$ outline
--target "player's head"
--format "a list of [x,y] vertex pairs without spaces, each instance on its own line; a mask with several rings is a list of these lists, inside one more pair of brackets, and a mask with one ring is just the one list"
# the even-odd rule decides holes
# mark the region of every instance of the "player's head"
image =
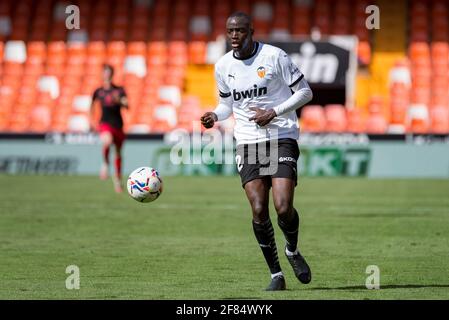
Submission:
[[114,72],[114,70],[112,66],[107,64],[104,64],[103,67],[103,81],[106,82],[110,83],[112,80]]
[[227,31],[227,36],[233,50],[235,52],[241,55],[245,54],[249,49],[247,48],[252,48],[253,39],[252,38],[254,31],[251,17],[247,14],[242,12],[237,12],[232,14],[228,17],[226,25]]

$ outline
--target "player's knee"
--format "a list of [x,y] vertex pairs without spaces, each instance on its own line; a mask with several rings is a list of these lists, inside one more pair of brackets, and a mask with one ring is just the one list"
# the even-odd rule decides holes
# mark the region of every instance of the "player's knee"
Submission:
[[101,135],[100,138],[101,141],[104,146],[110,146],[112,144],[113,140],[112,135],[108,133],[105,133]]
[[282,200],[278,203],[275,204],[275,208],[278,215],[281,219],[283,218],[287,218],[291,216],[293,212],[293,208],[290,202]]
[[253,202],[252,205],[253,220],[257,222],[262,222],[267,220],[268,218],[268,210],[265,205],[261,202]]

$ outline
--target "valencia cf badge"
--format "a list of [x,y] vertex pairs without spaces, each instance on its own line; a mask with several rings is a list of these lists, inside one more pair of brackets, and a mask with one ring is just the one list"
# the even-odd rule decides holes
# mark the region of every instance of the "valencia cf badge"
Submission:
[[261,66],[257,69],[257,73],[260,78],[264,78],[265,76],[265,68],[262,66]]

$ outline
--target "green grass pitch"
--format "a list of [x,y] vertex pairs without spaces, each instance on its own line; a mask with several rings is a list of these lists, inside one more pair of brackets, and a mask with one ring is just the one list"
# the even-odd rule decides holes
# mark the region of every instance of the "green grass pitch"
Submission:
[[[264,292],[269,280],[269,273],[252,231],[250,210],[238,177],[164,177],[164,193],[155,203],[143,204],[133,201],[127,194],[115,195],[110,181],[100,181],[95,177],[2,176],[0,182],[0,299],[302,299],[449,299],[449,180],[379,180],[336,178],[302,178],[296,192],[295,205],[301,213],[300,246],[313,271],[313,281],[308,285],[302,285],[295,278],[282,251],[285,239],[274,222],[281,264],[286,275],[287,292]],[[380,290],[367,290],[365,286],[367,265],[377,265],[380,270]],[[69,275],[64,272],[69,264],[80,267],[80,290],[67,290],[64,283]],[[275,213],[272,209],[271,216],[275,223]]]

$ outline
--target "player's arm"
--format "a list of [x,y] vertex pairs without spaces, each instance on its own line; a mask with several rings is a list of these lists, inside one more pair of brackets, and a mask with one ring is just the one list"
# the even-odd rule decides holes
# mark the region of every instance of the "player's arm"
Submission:
[[224,98],[220,97],[220,101],[218,105],[213,112],[207,112],[200,118],[202,125],[206,128],[211,128],[214,126],[215,122],[224,120],[228,118],[232,115],[232,107],[229,101],[226,101],[231,99],[229,98]]
[[291,97],[279,105],[274,108],[273,109],[277,116],[279,116],[289,112],[295,111],[299,108],[303,106],[307,103],[311,101],[313,97],[313,93],[307,81],[302,77],[299,81],[290,87],[294,93]]
[[279,75],[288,86],[289,86],[293,93],[291,97],[273,109],[278,117],[279,116],[296,110],[312,100],[313,94],[308,83],[299,69],[291,60],[289,56],[282,50],[279,53],[277,60],[277,71]]
[[128,99],[126,93],[124,89],[122,88],[120,96],[120,103],[121,107],[128,109],[129,109]]
[[95,127],[94,119],[95,109],[96,104],[97,106],[98,94],[97,96],[98,90],[95,90],[95,91],[92,97],[91,101],[89,117],[90,130],[93,130]]
[[212,128],[216,121],[220,121],[224,120],[228,118],[232,115],[232,99],[230,91],[228,87],[220,75],[220,73],[216,67],[215,73],[215,77],[217,85],[219,92],[219,103],[215,110],[211,112],[207,112],[200,118],[202,125],[206,128]]

